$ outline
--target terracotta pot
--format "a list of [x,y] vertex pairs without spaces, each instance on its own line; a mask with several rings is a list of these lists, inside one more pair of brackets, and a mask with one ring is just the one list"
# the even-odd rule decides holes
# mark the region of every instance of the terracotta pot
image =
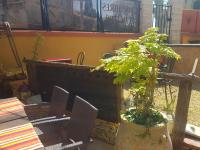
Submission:
[[116,139],[115,146],[115,150],[170,150],[174,149],[172,147],[171,141],[167,128],[167,124],[160,124],[154,127],[152,127],[148,130],[150,130],[150,134],[149,136],[141,137],[142,134],[147,130],[145,126],[134,124],[136,123],[130,123],[124,118],[122,118],[122,121],[119,128]]

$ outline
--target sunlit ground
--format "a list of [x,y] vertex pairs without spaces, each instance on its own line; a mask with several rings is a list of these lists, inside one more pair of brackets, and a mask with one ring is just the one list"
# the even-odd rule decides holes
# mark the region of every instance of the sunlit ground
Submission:
[[[190,103],[189,110],[188,119],[188,123],[190,123],[200,127],[200,83],[198,84],[194,84],[193,87]],[[163,111],[165,106],[166,106],[165,96],[164,89],[163,87],[160,87],[156,89],[155,94],[155,107],[160,110]],[[173,97],[174,97],[176,101],[173,108],[175,112],[175,108],[178,96],[178,84],[173,86],[172,87]],[[129,95],[127,90],[124,90],[124,97],[127,98],[128,96]],[[168,92],[168,97],[170,101],[169,89]]]

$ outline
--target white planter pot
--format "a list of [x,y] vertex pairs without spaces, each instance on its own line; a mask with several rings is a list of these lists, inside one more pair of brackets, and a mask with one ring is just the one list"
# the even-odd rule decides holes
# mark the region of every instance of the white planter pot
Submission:
[[138,135],[145,133],[146,129],[147,128],[141,125],[138,125],[134,123],[130,123],[126,120],[122,118],[122,121],[119,128],[116,139],[115,146],[115,150],[171,150],[173,149],[172,146],[170,137],[167,129],[167,125],[165,124],[161,124],[155,127],[150,128],[150,132],[151,134],[150,136],[142,137]]
[[165,113],[164,114],[166,117],[168,121],[167,125],[167,129],[170,135],[171,133],[172,135],[172,132],[174,124],[173,116],[171,115],[169,115]]

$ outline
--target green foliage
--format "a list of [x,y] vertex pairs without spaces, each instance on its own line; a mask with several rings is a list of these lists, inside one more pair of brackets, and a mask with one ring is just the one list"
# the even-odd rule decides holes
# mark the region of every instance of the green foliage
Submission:
[[32,60],[38,60],[38,55],[39,57],[38,51],[39,49],[42,45],[45,39],[44,38],[41,34],[37,34],[33,48],[32,55],[33,53]]
[[163,110],[168,114],[173,115],[175,102],[176,98],[175,96],[171,96],[171,99],[170,100],[166,100],[166,105],[165,105]]
[[6,74],[6,71],[3,64],[0,62],[0,75],[2,75]]
[[129,109],[129,111],[126,111],[122,116],[126,118],[129,122],[133,122],[141,125],[145,125],[148,128],[164,122],[168,122],[167,121],[160,113],[160,112],[153,109],[150,109],[149,113],[147,114],[149,115],[145,115],[140,111],[142,110],[134,109]]
[[[126,42],[126,46],[116,51],[116,56],[106,59],[101,59],[101,65],[96,68],[98,69],[102,67],[108,72],[111,73],[115,73],[116,77],[114,81],[115,84],[122,84],[128,81],[132,81],[132,86],[129,92],[134,96],[135,106],[137,110],[137,115],[141,113],[142,119],[147,119],[150,114],[152,114],[152,110],[154,107],[154,92],[158,74],[159,70],[158,68],[161,57],[167,57],[171,58],[180,59],[180,56],[174,52],[172,48],[166,45],[167,35],[158,33],[158,28],[151,28],[146,31],[144,35],[138,39],[134,40],[129,40]],[[141,122],[147,124],[148,120],[147,120]],[[136,118],[136,116],[132,116],[134,121]]]

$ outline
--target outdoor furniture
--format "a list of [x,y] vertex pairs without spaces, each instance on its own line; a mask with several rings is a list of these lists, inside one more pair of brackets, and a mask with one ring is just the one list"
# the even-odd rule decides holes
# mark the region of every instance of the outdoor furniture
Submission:
[[51,95],[53,85],[57,85],[70,92],[66,111],[67,110],[71,112],[74,101],[75,96],[78,95],[80,96],[97,108],[99,109],[98,118],[109,122],[118,123],[120,122],[120,117],[121,101],[123,96],[122,90],[122,86],[120,85],[113,84],[114,74],[110,74],[102,70],[92,71],[93,67],[89,66],[68,64],[58,63],[53,63],[41,61],[25,60],[27,68],[28,79],[31,91],[35,94],[42,94],[42,100],[49,102]]
[[32,124],[37,128],[36,130],[41,140],[45,147],[45,149],[73,149],[78,148],[81,150],[85,150],[87,149],[87,145],[91,142],[90,137],[93,128],[95,124],[95,120],[97,115],[97,109],[83,99],[77,96],[75,99],[75,101],[72,112],[71,118],[63,118],[48,120],[43,121]]
[[[171,100],[173,99],[172,96],[172,92],[173,92],[171,88],[171,85],[174,80],[170,79],[162,78],[163,77],[158,77],[157,80],[158,81],[158,85],[163,86],[164,86],[165,98],[168,99],[167,88],[168,86],[169,90],[170,98]],[[159,68],[160,70],[160,72],[171,73],[172,73],[175,63],[176,60],[171,58],[167,58],[166,64],[161,64]]]
[[[160,72],[171,73],[172,73],[175,63],[176,60],[171,58],[167,58],[166,63],[163,64],[162,62],[159,67],[160,71]],[[159,84],[164,85],[166,87],[167,85],[171,85],[169,84],[173,81],[172,80],[159,77],[158,80]]]
[[[63,117],[63,116],[65,113],[66,108],[69,95],[69,92],[68,92],[60,87],[56,86],[54,86],[51,98],[51,102],[49,103],[45,103],[45,102],[38,104],[27,105],[25,106],[27,111],[29,111],[30,115],[29,113],[29,116],[32,117],[34,116],[30,114],[33,113],[34,109],[38,109],[36,110],[40,111],[40,107],[42,111],[42,107],[49,107],[48,111],[46,113],[47,116],[45,117],[51,117],[51,119],[53,115],[54,119],[56,117]],[[32,120],[32,122],[37,121],[38,118],[45,119],[49,119],[47,118],[37,117],[37,113],[36,115],[36,120]],[[32,108],[32,109],[30,108],[31,106]],[[31,109],[32,112],[30,112]],[[38,113],[40,112],[36,112]]]
[[66,63],[72,63],[72,59],[70,58],[49,58],[44,60],[47,62],[53,62]]
[[114,56],[114,54],[110,53],[105,53],[102,58],[102,59],[106,59],[110,58]]
[[34,129],[31,123],[30,123],[24,110],[24,105],[16,98],[11,98],[7,99],[1,99],[0,102],[0,149],[10,150],[19,149],[27,149],[38,150],[43,149],[43,146]]
[[69,92],[65,90],[60,87],[56,86],[54,86],[53,91],[53,93],[51,97],[50,108],[49,116],[50,115],[51,116],[55,115],[56,116],[63,116],[64,113],[65,115],[65,112],[66,108],[69,95]]
[[[11,98],[7,99],[4,99],[0,100],[0,124],[14,120],[22,118],[26,118],[27,116],[24,111],[23,106],[23,104],[16,98]],[[3,128],[1,127],[0,127],[1,130]]]

